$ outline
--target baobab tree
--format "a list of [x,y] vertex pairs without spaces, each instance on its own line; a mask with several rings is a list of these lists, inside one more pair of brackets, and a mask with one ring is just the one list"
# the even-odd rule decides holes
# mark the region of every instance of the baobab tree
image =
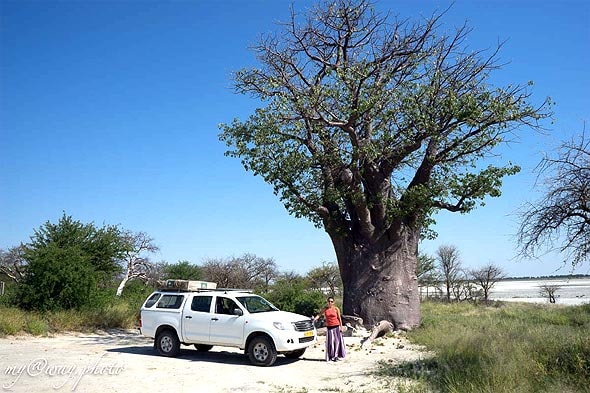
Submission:
[[488,77],[499,65],[496,59],[500,48],[487,52],[467,49],[466,39],[471,31],[465,24],[449,34],[440,27],[441,14],[412,23],[382,14],[367,0],[325,1],[302,16],[291,11],[291,19],[280,27],[280,33],[264,35],[253,49],[260,65],[235,72],[234,86],[237,93],[251,95],[263,103],[245,122],[237,119],[230,124],[222,124],[220,138],[228,147],[227,156],[240,158],[243,166],[270,183],[290,214],[308,219],[328,233],[334,247],[343,283],[343,310],[345,314],[361,317],[368,326],[385,319],[399,329],[411,329],[420,323],[420,300],[416,272],[419,240],[432,222],[431,215],[440,210],[465,213],[471,211],[487,196],[499,196],[503,177],[518,172],[519,168],[509,163],[495,167],[486,161],[493,149],[512,137],[516,129],[523,126],[537,127],[537,121],[548,115],[546,103],[531,105],[528,85],[493,86]]

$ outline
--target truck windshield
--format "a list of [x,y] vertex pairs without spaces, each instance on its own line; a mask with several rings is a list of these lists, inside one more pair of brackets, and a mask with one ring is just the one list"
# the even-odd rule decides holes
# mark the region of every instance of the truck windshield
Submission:
[[257,313],[275,311],[279,311],[277,308],[265,299],[259,296],[244,296],[235,298],[251,313]]

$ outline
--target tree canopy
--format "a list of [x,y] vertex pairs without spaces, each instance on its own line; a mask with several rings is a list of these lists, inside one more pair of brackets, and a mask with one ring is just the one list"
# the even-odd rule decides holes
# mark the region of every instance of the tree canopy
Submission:
[[499,196],[502,176],[516,173],[519,168],[509,163],[500,167],[475,164],[511,135],[515,128],[524,124],[533,126],[548,113],[529,104],[528,84],[494,89],[488,80],[490,72],[499,67],[496,60],[497,50],[489,54],[464,49],[470,28],[462,26],[453,33],[438,32],[441,14],[413,24],[379,15],[368,1],[338,1],[324,3],[300,21],[295,12],[281,33],[264,37],[254,49],[261,67],[241,70],[234,75],[236,92],[250,94],[266,104],[245,121],[235,120],[231,125],[223,125],[221,137],[229,145],[228,155],[241,158],[244,166],[271,184],[291,214],[343,230],[359,227],[363,236],[376,239],[390,229],[394,217],[413,217],[423,223],[437,208],[468,213],[485,196]]
[[106,285],[120,269],[119,260],[126,249],[126,245],[121,236],[119,228],[115,226],[105,226],[99,229],[93,224],[83,224],[64,213],[57,224],[47,222],[34,232],[30,242],[21,246],[24,250],[23,258],[26,262],[25,273],[19,289],[18,301],[23,308],[41,310],[79,308],[90,303],[99,285]]
[[380,14],[369,0],[324,1],[302,16],[292,10],[290,21],[282,24],[279,32],[263,36],[253,48],[260,66],[236,71],[234,82],[236,93],[251,95],[263,104],[247,119],[221,125],[220,139],[228,145],[227,155],[241,159],[243,167],[270,183],[290,214],[306,218],[325,229],[334,245],[344,286],[344,312],[363,317],[366,324],[389,318],[399,328],[411,328],[419,323],[420,316],[416,272],[419,237],[432,225],[432,214],[440,210],[467,213],[489,196],[499,197],[503,177],[518,172],[519,167],[509,162],[494,164],[486,160],[500,144],[511,140],[519,126],[538,127],[538,121],[549,115],[547,100],[536,106],[531,103],[530,83],[494,87],[489,74],[500,67],[497,58],[501,45],[490,51],[468,50],[466,41],[471,29],[464,25],[449,33],[441,27],[442,13],[414,22]]

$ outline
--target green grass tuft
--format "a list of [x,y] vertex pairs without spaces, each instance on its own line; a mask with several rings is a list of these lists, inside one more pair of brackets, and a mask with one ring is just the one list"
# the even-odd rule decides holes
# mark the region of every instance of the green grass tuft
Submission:
[[590,392],[590,309],[589,305],[569,307],[512,303],[488,306],[459,303],[427,303],[422,304],[423,322],[421,327],[409,333],[408,337],[414,342],[425,346],[436,354],[433,358],[416,362],[399,365],[381,364],[379,374],[394,377],[405,377],[429,386],[429,390],[461,393],[500,392]]

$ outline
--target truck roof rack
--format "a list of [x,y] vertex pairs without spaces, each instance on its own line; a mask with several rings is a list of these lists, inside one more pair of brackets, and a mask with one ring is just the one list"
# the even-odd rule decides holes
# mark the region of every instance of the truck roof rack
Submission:
[[247,292],[251,293],[253,291],[248,289],[226,288],[217,288],[217,284],[213,282],[190,280],[170,279],[165,281],[163,286],[157,289],[164,292],[196,292],[219,291],[230,292],[228,291],[237,292]]
[[236,292],[253,293],[253,290],[247,289],[225,288],[200,289],[192,289],[172,288],[160,287],[157,291],[164,292],[178,293],[199,292]]

